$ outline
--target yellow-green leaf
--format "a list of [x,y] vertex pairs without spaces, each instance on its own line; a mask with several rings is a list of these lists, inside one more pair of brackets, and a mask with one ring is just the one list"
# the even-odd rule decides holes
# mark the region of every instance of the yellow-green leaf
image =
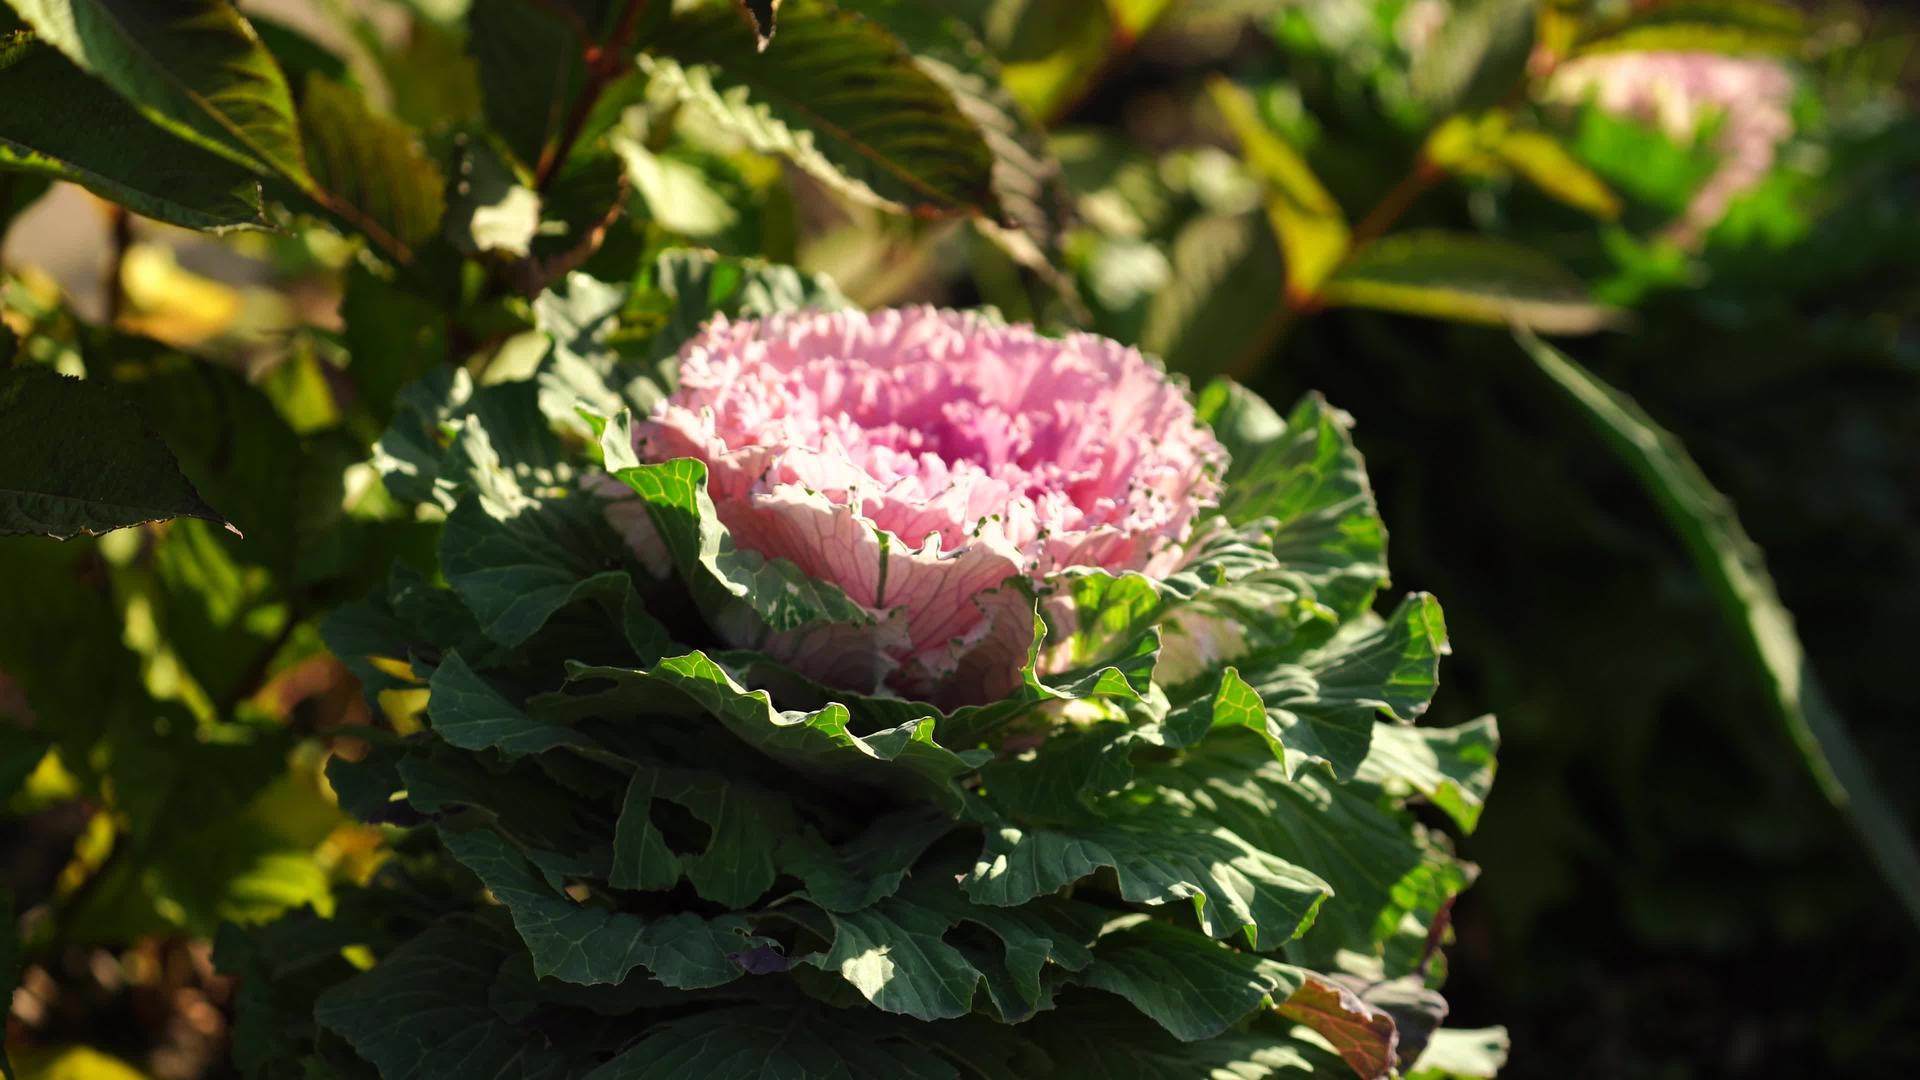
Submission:
[[1248,92],[1224,78],[1215,78],[1208,84],[1212,99],[1240,142],[1248,164],[1265,180],[1268,188],[1267,210],[1285,257],[1287,286],[1292,296],[1310,297],[1346,256],[1351,236],[1343,211],[1314,174],[1307,162],[1261,120]]
[[1463,322],[1519,325],[1549,333],[1573,334],[1593,332],[1619,323],[1620,312],[1593,300],[1585,283],[1549,257],[1516,244],[1485,237],[1436,231],[1416,231],[1387,237],[1353,256],[1326,284],[1320,295],[1329,304],[1364,307]]

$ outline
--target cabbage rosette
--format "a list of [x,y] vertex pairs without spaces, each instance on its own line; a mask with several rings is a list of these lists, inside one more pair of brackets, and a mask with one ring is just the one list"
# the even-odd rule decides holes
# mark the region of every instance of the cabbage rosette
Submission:
[[[853,311],[827,282],[763,264],[670,253],[634,293],[575,274],[534,306],[550,349],[533,378],[481,386],[454,372],[410,389],[375,461],[390,491],[438,529],[437,567],[397,566],[387,588],[329,620],[327,642],[356,669],[384,722],[328,771],[344,808],[409,837],[373,889],[406,888],[442,899],[345,935],[378,959],[318,993],[308,1027],[340,1055],[390,1067],[395,1054],[452,1055],[466,1075],[680,1077],[1490,1075],[1501,1035],[1442,1027],[1446,906],[1473,876],[1447,837],[1473,828],[1493,773],[1494,726],[1420,727],[1447,643],[1438,604],[1418,593],[1385,608],[1385,534],[1344,414],[1311,396],[1284,414],[1230,382],[1192,391],[1135,349],[1083,333],[1049,336],[978,314],[923,308]],[[279,942],[341,924],[352,899],[329,921],[309,913],[222,943],[238,966],[275,963]],[[397,1050],[393,1010],[426,996],[446,1023]],[[252,1031],[273,1030],[275,1005],[251,1003]]]

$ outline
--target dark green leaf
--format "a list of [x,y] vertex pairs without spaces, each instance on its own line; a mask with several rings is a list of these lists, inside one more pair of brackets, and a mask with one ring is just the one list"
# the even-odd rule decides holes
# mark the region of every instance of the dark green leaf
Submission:
[[582,55],[584,43],[573,28],[545,5],[518,0],[474,0],[469,13],[468,48],[477,63],[486,117],[530,176],[560,137],[569,111],[586,86],[586,70]]
[[98,383],[69,378],[40,367],[16,367],[0,372],[0,428],[8,433],[0,448],[0,533],[39,533],[64,538],[180,516],[194,516],[222,524],[226,520],[203,500],[181,471],[172,453],[146,426],[132,406],[112,389]]
[[1391,235],[1355,253],[1321,290],[1325,302],[1463,322],[1522,325],[1545,333],[1584,334],[1615,326],[1621,321],[1621,313],[1593,300],[1585,283],[1547,256],[1512,243],[1487,237],[1431,231],[1418,231]]
[[445,209],[445,178],[426,152],[417,133],[393,118],[373,111],[362,93],[315,72],[308,76],[299,107],[307,158],[315,181],[330,194],[324,204],[393,256],[408,259],[413,249],[438,231]]
[[1761,551],[1743,529],[1730,502],[1708,480],[1676,437],[1657,425],[1633,401],[1591,375],[1567,356],[1529,334],[1519,340],[1540,370],[1599,431],[1661,509],[1686,546],[1697,570],[1715,594],[1722,612],[1737,636],[1742,654],[1764,686],[1776,717],[1827,800],[1849,819],[1889,885],[1915,920],[1920,922],[1920,855],[1901,817],[1811,671],[1789,612],[1780,600]]
[[512,915],[515,927],[531,952],[536,975],[584,985],[619,984],[636,968],[643,968],[668,987],[692,989],[722,985],[744,974],[729,956],[762,942],[751,935],[745,919],[725,915],[709,921],[687,911],[651,920],[594,905],[577,903],[550,887],[535,870],[498,832],[478,830],[442,833],[449,851],[475,874]]
[[1537,14],[1534,0],[1462,0],[1450,6],[1445,21],[1414,58],[1408,78],[1412,91],[1437,117],[1476,111],[1492,106],[1520,84],[1533,46]]
[[901,42],[876,23],[818,0],[788,0],[781,11],[781,47],[761,52],[753,34],[736,13],[716,5],[678,11],[639,61],[657,85],[706,109],[719,122],[764,152],[785,154],[800,167],[847,194],[885,207],[927,215],[978,212],[997,217],[992,151],[946,90],[917,66]]
[[856,1080],[866,1077],[885,1077],[889,1080],[959,1080],[957,1069],[904,1031],[879,1031],[869,1018],[792,1007],[744,1006],[703,1012],[656,1026],[628,1051],[587,1075],[586,1080]]
[[264,225],[259,180],[231,162],[175,138],[153,124],[99,80],[85,74],[51,47],[29,37],[10,42],[0,41],[0,170],[15,170],[74,182],[137,213],[183,227],[213,230]]
[[1122,996],[1178,1039],[1189,1041],[1214,1038],[1245,1017],[1269,997],[1284,998],[1302,987],[1304,972],[1270,959],[1236,950],[1204,936],[1154,919],[1143,919],[1132,926],[1103,936],[1094,948],[1093,963],[1082,979],[1085,985]]
[[1500,741],[1494,719],[1490,715],[1452,728],[1409,727],[1390,723],[1376,724],[1368,756],[1356,773],[1358,780],[1385,788],[1392,794],[1418,793],[1450,816],[1464,832],[1473,833],[1495,776],[1494,753]]
[[[666,890],[684,875],[702,897],[732,909],[744,908],[763,895],[775,880],[775,850],[781,832],[790,826],[796,813],[788,801],[716,772],[643,766],[636,767],[628,788],[615,835],[615,859],[608,883],[617,888]],[[650,817],[656,799],[681,805],[709,828],[709,838],[705,850],[682,855],[673,851]]]
[[1188,808],[1163,804],[1129,812],[1115,808],[1109,820],[1059,828],[1020,828],[1006,823],[988,827],[984,849],[963,886],[976,903],[1012,907],[1055,892],[1106,867],[1114,869],[1121,895],[1130,902],[1154,905],[1190,901],[1203,930],[1215,938],[1241,931],[1256,948],[1272,949],[1304,930],[1331,888],[1313,874],[1192,814]]
[[470,750],[496,749],[508,759],[565,747],[592,756],[606,753],[593,740],[562,725],[535,719],[475,674],[456,651],[446,655],[431,676],[429,714],[434,732],[454,746]]
[[505,953],[497,944],[471,931],[431,929],[381,960],[374,968],[325,991],[316,1004],[315,1019],[320,1026],[341,1036],[387,1080],[461,1080],[476,1076],[535,1076],[558,1055],[502,1020],[489,1006],[487,991]]
[[814,712],[778,711],[765,691],[748,691],[702,652],[668,658],[646,671],[573,665],[568,686],[589,689],[594,682],[612,682],[612,687],[574,697],[568,710],[625,717],[638,705],[655,714],[672,710],[677,698],[715,717],[724,727],[752,747],[788,765],[827,778],[913,789],[957,810],[961,798],[954,782],[977,767],[982,755],[972,752],[957,754],[934,741],[935,718],[931,715],[863,736],[850,731],[848,707],[836,702]]
[[44,39],[84,70],[105,81],[156,124],[229,160],[259,171],[275,170],[305,190],[311,186],[291,97],[283,74],[246,20],[226,0],[178,0],[160,5],[146,0],[9,0],[26,22]]
[[1386,621],[1370,620],[1350,624],[1329,644],[1293,659],[1269,665],[1250,657],[1242,664],[1242,675],[1257,691],[1278,728],[1289,771],[1297,772],[1307,761],[1325,762],[1338,779],[1350,778],[1367,755],[1377,714],[1408,724],[1424,713],[1437,685],[1439,660],[1448,650],[1444,620],[1438,602],[1429,594],[1410,595]]

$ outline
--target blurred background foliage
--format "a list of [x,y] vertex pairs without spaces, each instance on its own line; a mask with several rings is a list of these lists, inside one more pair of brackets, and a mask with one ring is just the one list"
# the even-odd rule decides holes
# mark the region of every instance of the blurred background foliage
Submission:
[[[1478,832],[1460,842],[1483,876],[1452,913],[1451,1022],[1512,1029],[1511,1077],[1905,1076],[1920,1059],[1920,964],[1897,824],[1920,820],[1911,664],[1920,591],[1920,120],[1912,109],[1914,21],[1901,5],[1735,0],[974,0],[788,3],[772,51],[806,79],[808,28],[846,8],[887,27],[987,138],[993,185],[905,190],[777,124],[742,120],[740,98],[665,59],[605,70],[554,44],[556,12],[609,7],[496,0],[242,5],[295,89],[322,200],[275,188],[227,213],[273,230],[189,234],[180,189],[108,194],[143,218],[29,170],[0,172],[0,356],[117,384],[215,514],[68,541],[0,540],[0,876],[23,918],[7,1044],[21,1077],[177,1077],[225,1075],[232,983],[212,970],[215,928],[351,895],[388,856],[379,833],[341,815],[319,770],[370,717],[354,677],[320,645],[317,617],[383,579],[394,557],[431,571],[432,527],[397,514],[369,461],[403,385],[452,359],[488,380],[521,376],[589,313],[535,309],[526,299],[575,267],[618,282],[675,245],[782,261],[830,275],[858,304],[989,304],[1013,319],[1094,330],[1151,350],[1196,383],[1228,373],[1276,402],[1316,389],[1353,416],[1391,535],[1397,587],[1443,597],[1454,642],[1438,722],[1500,715],[1501,775]],[[1635,465],[1633,446],[1672,459],[1645,427],[1605,432],[1567,388],[1582,375],[1516,343],[1510,324],[1535,329],[1679,439],[1760,548],[1820,684],[1880,782],[1839,807],[1820,770],[1846,747],[1794,742],[1793,708],[1740,619],[1696,527]],[[641,276],[613,334],[641,339],[672,310]],[[547,87],[605,89],[564,138]],[[417,708],[396,688],[377,700],[393,725]]]

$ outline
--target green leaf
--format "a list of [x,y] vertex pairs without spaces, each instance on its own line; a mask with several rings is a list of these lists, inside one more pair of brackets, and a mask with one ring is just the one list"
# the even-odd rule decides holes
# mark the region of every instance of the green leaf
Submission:
[[559,748],[571,749],[592,756],[603,756],[607,753],[591,739],[560,724],[534,719],[473,672],[457,652],[448,652],[434,671],[430,681],[429,715],[433,731],[448,743],[465,750],[498,750],[507,760]]
[[501,516],[490,513],[483,498],[470,496],[449,515],[440,550],[443,572],[490,638],[506,647],[518,646],[534,636],[556,612],[573,603],[591,599],[607,604],[623,604],[633,587],[628,571],[601,569],[610,563],[617,566],[624,555],[600,516],[597,503],[589,496],[579,494],[522,506]]
[[1794,628],[1792,616],[1780,600],[1759,547],[1748,537],[1728,499],[1712,486],[1677,438],[1657,425],[1635,403],[1544,342],[1524,333],[1518,340],[1538,368],[1595,427],[1660,508],[1685,545],[1700,576],[1710,588],[1739,643],[1740,652],[1762,684],[1777,719],[1823,794],[1853,825],[1874,862],[1911,917],[1920,923],[1920,857],[1905,824],[1812,672]]
[[1317,876],[1177,806],[1158,804],[1128,811],[1115,805],[1106,820],[1068,826],[1023,828],[1005,822],[989,825],[983,850],[963,886],[974,902],[1010,908],[1053,893],[1106,867],[1113,869],[1123,899],[1151,906],[1189,900],[1204,932],[1217,939],[1239,931],[1257,948],[1273,948],[1303,932],[1331,888]]
[[1290,298],[1310,298],[1346,255],[1352,237],[1343,211],[1317,178],[1304,158],[1264,123],[1250,94],[1235,84],[1217,75],[1207,84],[1212,100],[1239,142],[1247,162],[1268,186],[1267,210],[1286,261],[1286,281]]
[[[668,890],[684,875],[701,897],[732,909],[746,908],[765,893],[775,881],[775,851],[780,835],[797,817],[791,804],[782,798],[716,772],[643,766],[636,767],[627,790],[615,836],[615,859],[608,883],[617,888]],[[649,816],[657,799],[680,805],[709,828],[706,850],[691,854],[675,854]]]
[[477,875],[485,886],[510,911],[516,928],[532,954],[535,974],[581,985],[619,984],[636,968],[643,968],[664,985],[681,990],[723,985],[744,973],[729,956],[763,941],[752,937],[745,920],[733,915],[708,920],[684,911],[651,920],[593,905],[577,903],[548,886],[531,865],[497,832],[478,829],[441,834],[450,853]]
[[1351,437],[1352,418],[1313,393],[1303,397],[1284,421],[1260,397],[1224,378],[1209,385],[1199,398],[1198,411],[1230,453],[1222,512],[1236,524],[1272,519],[1275,524],[1268,537],[1269,548],[1281,566],[1310,586],[1315,598],[1334,609],[1342,620],[1352,619],[1371,604],[1375,592],[1387,583],[1386,534],[1362,458]]
[[[835,934],[829,952],[810,959],[821,968],[836,972],[879,1009],[925,1021],[966,1016],[983,980],[1006,1022],[1019,1022],[1044,1005],[1043,973],[1049,969],[1078,972],[1092,960],[1086,946],[1095,937],[1103,914],[1097,910],[1053,900],[1010,909],[981,907],[969,903],[948,875],[929,873],[890,899],[857,911],[829,913]],[[1001,950],[962,948],[946,940],[955,925],[969,922],[999,939]]]
[[1668,0],[1661,4],[1636,7],[1626,17],[1610,24],[1603,24],[1577,45],[1574,54],[1621,51],[1692,51],[1734,54],[1770,53],[1790,56],[1801,52],[1807,37],[1807,18],[1801,11],[1779,0]]
[[1454,175],[1500,177],[1515,173],[1550,197],[1603,220],[1614,220],[1621,213],[1621,201],[1608,184],[1553,136],[1534,130],[1514,127],[1509,112],[1497,108],[1476,119],[1458,115],[1436,128],[1425,143],[1424,154],[1428,161]]
[[1295,955],[1306,962],[1331,963],[1340,950],[1378,958],[1407,914],[1430,917],[1440,902],[1467,883],[1461,868],[1416,843],[1404,818],[1374,805],[1366,789],[1332,783],[1314,772],[1292,777],[1256,740],[1215,736],[1176,763],[1141,767],[1137,784],[1160,786],[1188,818],[1225,830],[1257,850],[1286,853],[1290,861],[1328,884],[1333,896],[1320,906]]
[[471,930],[430,929],[381,960],[374,968],[326,990],[316,1002],[314,1020],[323,1028],[341,1036],[387,1080],[450,1080],[473,1076],[536,1075],[558,1055],[505,1022],[489,1007],[487,991],[505,953],[497,944]]
[[636,704],[656,714],[673,708],[676,698],[709,714],[749,745],[790,766],[808,771],[823,781],[838,778],[882,786],[904,786],[956,810],[961,800],[955,781],[974,770],[983,755],[972,753],[958,754],[935,743],[933,715],[861,736],[849,729],[848,707],[835,702],[813,712],[778,711],[765,691],[748,691],[705,654],[695,652],[662,660],[650,670],[570,665],[568,687],[607,681],[613,685],[566,701],[567,712],[627,716]]
[[1243,660],[1241,674],[1257,691],[1278,728],[1288,770],[1297,773],[1307,762],[1324,762],[1337,779],[1350,779],[1367,755],[1378,714],[1408,724],[1424,713],[1437,686],[1439,660],[1448,650],[1444,620],[1438,603],[1430,594],[1412,594],[1385,621],[1371,620],[1350,624],[1328,644],[1294,658],[1265,665],[1253,656]]
[[650,343],[649,355],[656,359],[671,356],[717,314],[733,318],[751,318],[805,308],[840,311],[851,304],[828,277],[757,259],[726,257],[696,250],[678,249],[663,253],[653,267],[651,284],[669,303],[664,323]]
[[1085,985],[1123,997],[1175,1037],[1184,1041],[1210,1039],[1224,1032],[1272,997],[1285,998],[1303,985],[1303,974],[1298,969],[1255,954],[1240,952],[1207,937],[1158,920],[1143,919],[1132,926],[1103,936],[1094,948],[1094,961],[1081,980]]
[[1265,359],[1241,356],[1257,340],[1274,307],[1273,282],[1285,279],[1285,261],[1271,225],[1256,214],[1207,214],[1197,216],[1180,228],[1170,248],[1171,272],[1168,284],[1154,293],[1139,335],[1140,348],[1163,357],[1170,369],[1200,379]]
[[483,140],[470,143],[460,157],[458,178],[447,217],[448,231],[456,246],[466,254],[496,252],[523,257],[527,255],[540,224],[541,196],[520,181],[491,145]]
[[486,118],[530,176],[559,140],[569,112],[586,87],[586,70],[582,55],[583,42],[574,28],[548,7],[520,0],[474,0],[468,15],[468,48],[476,62]]
[[1392,1017],[1362,1000],[1350,990],[1310,976],[1276,1008],[1279,1015],[1309,1028],[1326,1040],[1357,1075],[1365,1080],[1387,1080],[1395,1074],[1397,1031]]
[[1537,13],[1534,0],[1461,0],[1449,7],[1446,19],[1414,57],[1407,78],[1414,95],[1438,118],[1461,112],[1474,112],[1493,105],[1520,84],[1533,46]]
[[1410,727],[1388,723],[1376,724],[1368,756],[1355,773],[1358,780],[1385,788],[1392,794],[1419,793],[1448,815],[1466,833],[1474,832],[1495,774],[1494,753],[1500,741],[1493,717],[1488,716],[1449,728]]
[[810,577],[792,563],[735,547],[708,494],[706,465],[696,459],[678,459],[658,464],[644,464],[616,470],[612,475],[638,493],[674,562],[709,621],[729,619],[729,612],[745,611],[767,632],[780,633],[820,623],[864,625],[873,621],[874,615],[847,597],[836,585]]
[[265,226],[257,178],[232,163],[175,138],[149,122],[103,83],[79,70],[54,49],[30,37],[0,38],[0,170],[19,171],[78,183],[98,195],[148,217],[189,228],[209,230]]
[[39,533],[65,539],[80,533],[95,534],[147,522],[188,515],[224,524],[226,519],[205,502],[181,472],[172,452],[149,430],[133,407],[113,389],[91,380],[73,379],[39,367],[15,367],[0,372],[0,425],[8,434],[0,448],[0,533]]
[[829,912],[856,911],[883,900],[897,890],[914,863],[934,842],[954,828],[956,822],[934,807],[920,807],[878,817],[855,836],[830,845],[808,826],[784,836],[777,858],[781,870],[801,879],[810,902]]
[[1494,1027],[1481,1029],[1462,1029],[1440,1028],[1433,1033],[1424,1051],[1408,1073],[1408,1080],[1491,1080],[1507,1063],[1510,1041],[1505,1028]]
[[1178,1040],[1156,1025],[1139,1023],[1134,1017],[1108,1007],[1099,995],[1084,995],[1027,1025],[1029,1036],[1057,1063],[1069,1063],[1078,1075],[1126,1080],[1294,1080],[1304,1077],[1336,1077],[1350,1072],[1337,1056],[1314,1044],[1292,1037],[1284,1025],[1258,1017],[1246,1029],[1190,1043]]
[[84,70],[106,82],[151,121],[198,146],[255,171],[276,171],[304,190],[312,189],[290,93],[281,71],[246,20],[226,0],[182,0],[161,5],[139,0],[8,0],[23,19],[46,41]]
[[324,204],[397,258],[409,260],[413,249],[437,233],[445,212],[445,179],[413,130],[390,116],[374,112],[363,93],[313,72],[307,78],[299,109],[307,157],[315,181],[330,194]]
[[987,234],[1016,260],[1060,283],[1066,280],[1051,267],[1072,212],[1072,194],[1067,188],[1062,167],[1052,151],[1045,132],[1004,84],[1004,73],[994,56],[962,20],[938,8],[908,0],[842,0],[841,5],[875,20],[902,40],[920,69],[949,92],[958,108],[977,128],[992,154],[993,189],[1010,228],[982,221]]
[[1547,256],[1501,239],[1433,231],[1417,231],[1391,235],[1357,252],[1327,283],[1321,297],[1329,304],[1363,307],[1462,322],[1521,325],[1545,333],[1584,334],[1619,325],[1622,314],[1592,300],[1586,284]]
[[650,1027],[645,1038],[586,1076],[585,1080],[807,1080],[853,1080],[860,1077],[885,1077],[891,1080],[959,1080],[955,1067],[926,1047],[916,1032],[879,1030],[867,1017],[857,1020],[807,1008],[751,1005],[705,1011]]
[[891,209],[923,215],[1000,212],[993,187],[993,155],[983,138],[940,84],[919,68],[901,42],[876,23],[818,0],[788,0],[781,9],[781,47],[761,53],[751,31],[736,14],[716,5],[678,11],[640,58],[641,67],[667,92],[701,105],[716,121],[761,151],[782,154],[823,182],[852,197]]

